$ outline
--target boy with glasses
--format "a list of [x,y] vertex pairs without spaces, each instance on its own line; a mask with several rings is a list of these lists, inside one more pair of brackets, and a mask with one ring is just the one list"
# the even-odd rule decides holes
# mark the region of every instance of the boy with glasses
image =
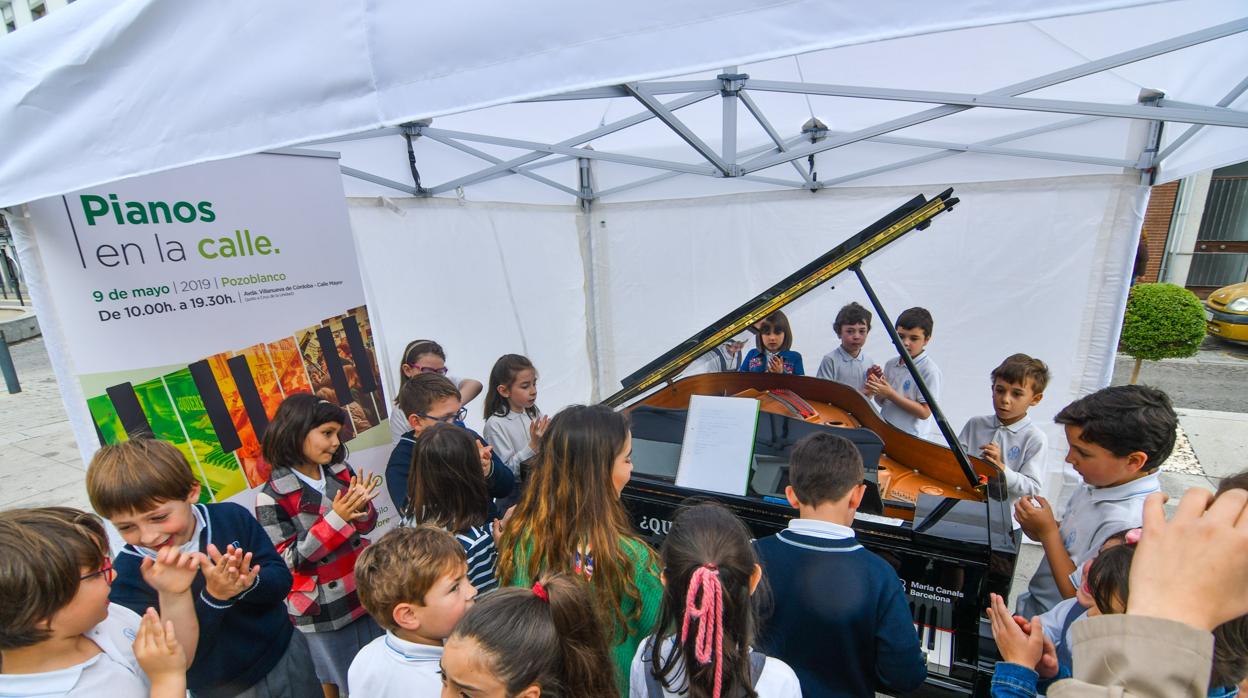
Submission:
[[[186,655],[152,608],[143,618],[124,606],[108,602],[114,575],[103,525],[93,514],[62,507],[0,511],[0,599],[0,696],[107,696],[119,698],[169,697],[186,695]],[[164,599],[167,606],[190,608],[191,630],[197,630],[188,578],[180,591]],[[161,564],[161,573],[187,577],[175,558],[172,570]],[[193,577],[198,566],[192,566],[189,573]]]
[[[392,451],[386,467],[385,482],[393,504],[400,513],[405,512],[407,505],[408,482],[415,440],[423,430],[437,423],[453,424],[466,429],[477,440],[491,498],[502,499],[511,494],[515,485],[515,477],[481,436],[466,427],[462,421],[468,412],[462,406],[459,389],[448,379],[437,373],[422,373],[408,379],[401,388],[396,402],[399,410],[406,416],[410,430],[401,436]],[[499,518],[497,507],[491,502],[489,520]]]

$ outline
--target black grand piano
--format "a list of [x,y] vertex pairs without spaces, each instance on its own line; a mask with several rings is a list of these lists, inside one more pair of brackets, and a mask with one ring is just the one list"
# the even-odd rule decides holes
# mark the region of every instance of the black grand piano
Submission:
[[[785,305],[846,270],[855,273],[875,308],[877,331],[887,330],[902,357],[901,343],[860,266],[863,259],[911,231],[926,229],[934,217],[955,205],[951,189],[930,200],[918,196],[624,379],[623,389],[603,402],[631,414],[634,472],[621,497],[640,533],[658,546],[680,504],[692,497],[721,501],[742,518],[757,538],[778,533],[797,512],[784,500],[788,456],[796,442],[808,434],[832,430],[857,444],[866,466],[868,493],[853,525],[862,544],[892,564],[906,587],[916,630],[928,658],[928,680],[913,696],[988,696],[994,662],[999,659],[984,612],[990,592],[1008,596],[1020,541],[1012,526],[1003,477],[993,464],[965,455],[934,399],[927,400],[948,447],[914,437],[886,423],[859,392],[848,386],[811,377],[764,373],[708,373],[677,378],[691,363]],[[760,403],[747,490],[742,496],[677,487],[676,476],[691,398],[697,394],[756,398]],[[927,390],[911,364],[911,372],[926,396]]]

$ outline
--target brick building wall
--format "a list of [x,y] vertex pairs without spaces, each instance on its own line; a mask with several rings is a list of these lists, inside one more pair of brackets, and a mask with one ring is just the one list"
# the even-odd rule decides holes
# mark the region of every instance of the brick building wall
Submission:
[[1143,223],[1142,232],[1147,241],[1149,258],[1142,281],[1147,282],[1158,282],[1159,271],[1163,260],[1172,217],[1177,197],[1179,182],[1176,181],[1153,187]]

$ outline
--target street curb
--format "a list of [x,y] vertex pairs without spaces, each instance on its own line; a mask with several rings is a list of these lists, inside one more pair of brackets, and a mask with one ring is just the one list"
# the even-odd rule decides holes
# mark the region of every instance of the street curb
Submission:
[[0,332],[4,336],[6,343],[11,344],[40,335],[41,333],[37,317],[32,307],[28,308],[25,313],[11,319],[0,321]]

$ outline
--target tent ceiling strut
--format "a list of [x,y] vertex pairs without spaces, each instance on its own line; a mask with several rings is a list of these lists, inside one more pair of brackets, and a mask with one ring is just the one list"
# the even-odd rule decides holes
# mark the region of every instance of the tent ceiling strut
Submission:
[[[684,174],[739,178],[787,187],[821,188],[966,152],[1011,157],[1035,158],[1151,171],[1206,126],[1248,128],[1248,112],[1228,108],[1248,87],[1247,77],[1215,105],[1189,104],[1157,95],[1132,105],[1024,97],[1020,95],[1203,43],[1248,31],[1248,17],[1076,65],[980,94],[752,79],[728,66],[713,80],[645,81],[580,90],[531,99],[525,102],[628,98],[641,103],[646,110],[552,144],[415,125],[409,130],[494,164],[425,190],[426,195],[443,193],[467,185],[518,174],[579,198],[598,198]],[[784,139],[768,119],[748,90],[933,104],[940,105],[850,132],[826,132],[826,137],[814,138],[807,134]],[[1100,118],[1142,119],[1151,122],[1148,142],[1138,160],[1004,147],[998,144],[1094,121]],[[1084,115],[1077,118],[972,143],[961,143],[886,135],[900,130],[977,107]],[[708,165],[597,150],[578,146],[652,119],[658,119],[693,149]],[[934,149],[941,151],[818,181],[798,160],[862,141]],[[534,169],[574,159],[598,160],[665,171],[660,174],[595,192],[582,186],[578,190],[530,172]],[[721,145],[718,153],[674,112],[718,94],[722,97]],[[773,144],[737,152],[737,103],[742,102]],[[464,144],[464,140],[529,150],[526,154],[504,160]],[[1169,121],[1193,124],[1167,147],[1157,153],[1162,125]],[[801,182],[755,174],[787,162],[797,171]],[[379,177],[343,167],[345,173],[407,192],[413,188]],[[403,128],[392,128],[316,141],[326,143],[403,132]],[[658,100],[659,95],[682,94],[668,103]]]

